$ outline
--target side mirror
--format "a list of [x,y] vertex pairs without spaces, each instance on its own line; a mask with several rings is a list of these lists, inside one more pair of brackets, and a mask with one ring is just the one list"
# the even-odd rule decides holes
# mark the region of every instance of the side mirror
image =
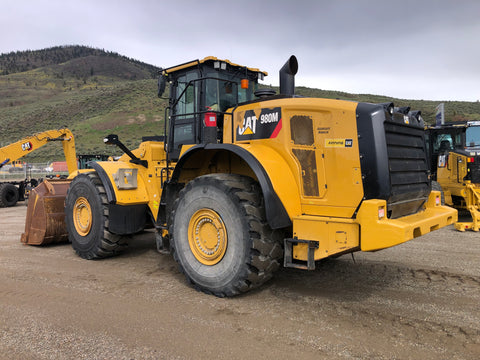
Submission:
[[164,75],[160,75],[158,81],[158,97],[161,97],[163,94],[165,90],[166,86],[166,77]]
[[118,137],[119,136],[115,134],[111,134],[106,137],[105,136],[104,140],[103,140],[106,145],[117,145],[119,141]]
[[136,156],[119,140],[118,135],[114,134],[111,134],[106,137],[103,140],[106,145],[115,145],[117,146],[125,153],[131,158],[130,162],[136,164],[144,166],[146,168],[148,168],[148,163],[146,160],[142,160],[140,159]]

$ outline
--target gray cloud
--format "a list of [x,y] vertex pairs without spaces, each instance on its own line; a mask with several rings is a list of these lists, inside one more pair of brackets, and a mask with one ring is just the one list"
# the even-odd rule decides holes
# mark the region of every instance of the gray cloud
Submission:
[[147,1],[96,1],[38,0],[4,4],[0,17],[0,32],[5,35],[0,42],[0,52],[41,48],[58,45],[71,44],[89,45],[120,53],[159,66],[170,66],[190,60],[212,55],[269,71],[268,83],[277,84],[278,70],[291,54],[297,55],[300,66],[296,84],[350,92],[382,94],[405,98],[476,100],[480,98],[478,60],[480,56],[478,41],[480,34],[480,2],[474,0],[452,1],[442,0],[390,1],[386,0],[288,1],[279,0],[255,1]]

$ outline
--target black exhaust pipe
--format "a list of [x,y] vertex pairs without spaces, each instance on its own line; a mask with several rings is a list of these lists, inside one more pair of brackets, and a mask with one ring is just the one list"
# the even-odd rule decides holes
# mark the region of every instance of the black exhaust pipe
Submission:
[[293,54],[289,59],[279,71],[280,83],[280,94],[286,95],[290,96],[295,94],[295,75],[298,70],[298,64],[297,59]]

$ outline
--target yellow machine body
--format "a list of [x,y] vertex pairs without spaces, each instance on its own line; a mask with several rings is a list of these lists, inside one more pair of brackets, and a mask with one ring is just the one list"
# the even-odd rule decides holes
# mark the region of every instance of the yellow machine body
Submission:
[[459,222],[454,225],[456,229],[462,231],[468,230],[479,231],[480,225],[480,122],[476,121],[449,123],[427,129],[431,151],[432,173],[444,194],[444,203],[455,208],[470,211],[472,222]]
[[[460,209],[464,209],[469,211],[472,218],[472,222],[457,222],[454,227],[460,231],[471,230],[476,231],[480,231],[480,187],[469,180],[465,180],[469,174],[468,164],[473,157],[453,152],[449,152],[444,164],[440,164],[437,170],[437,180],[444,192],[445,204]],[[454,203],[452,196],[462,201]]]
[[155,220],[158,213],[162,188],[162,180],[166,180],[166,159],[163,142],[158,142],[148,141],[140,144],[139,148],[132,152],[141,159],[148,162],[148,167],[140,166],[130,163],[127,155],[123,155],[118,161],[114,161],[98,162],[96,166],[102,168],[108,178],[108,182],[103,179],[106,183],[111,184],[111,188],[114,192],[117,205],[122,206],[146,204]]
[[[274,138],[254,140],[236,141],[235,143],[253,154],[265,168],[277,193],[291,218],[303,214],[307,215],[341,217],[352,217],[363,196],[358,146],[345,147],[344,140],[355,138],[357,133],[355,118],[356,103],[345,101],[305,98],[269,101],[268,108],[281,108],[282,128]],[[231,141],[232,132],[237,132],[244,127],[243,120],[247,111],[252,111],[257,114],[258,127],[262,121],[260,113],[264,106],[261,102],[237,109],[233,123],[233,131],[227,126],[224,132],[226,141]],[[306,131],[304,123],[309,123]],[[227,118],[226,124],[230,123]]]
[[448,160],[446,160],[443,166],[438,167],[437,172],[437,182],[443,187],[445,194],[445,203],[450,206],[453,206],[453,202],[451,196],[463,197],[465,189],[465,183],[463,179],[468,175],[467,163],[468,156],[450,151],[448,155]]
[[[268,108],[281,108],[282,119],[272,119],[281,122],[281,129],[269,139],[238,140],[235,135],[242,131],[256,131],[262,120],[260,111],[266,106],[261,102],[236,108],[233,117],[225,116],[223,135],[224,143],[231,143],[247,152],[261,164],[272,184],[292,223],[292,236],[298,240],[308,240],[304,243],[295,241],[293,245],[293,260],[308,261],[310,247],[314,244],[313,259],[318,260],[329,256],[356,251],[374,251],[396,245],[453,223],[457,220],[456,210],[440,205],[440,193],[433,192],[418,213],[396,219],[387,219],[387,205],[385,200],[363,200],[364,195],[358,142],[346,143],[351,139],[357,139],[356,112],[357,103],[345,101],[304,98],[268,101]],[[116,162],[99,162],[97,166],[102,167],[115,194],[116,203],[123,206],[147,204],[153,218],[157,221],[163,183],[166,179],[166,156],[163,142],[143,142],[133,153],[141,160],[147,161],[148,167],[132,164],[126,154]],[[187,155],[196,145],[187,145],[182,147],[179,164],[185,155],[178,182],[186,183],[202,175],[213,173],[233,173],[250,176],[258,180],[255,172],[247,162],[238,155],[223,149],[204,150],[192,156]],[[246,112],[256,115],[249,125],[244,123]],[[305,131],[305,122],[312,131]],[[177,164],[171,164],[172,170]]]
[[317,260],[356,251],[375,251],[397,245],[453,223],[458,219],[456,210],[441,205],[440,193],[431,191],[426,151],[423,119],[417,114],[390,104],[375,104],[295,96],[293,78],[299,66],[293,55],[280,70],[280,95],[271,89],[258,89],[258,82],[267,72],[211,57],[164,69],[158,83],[160,97],[168,81],[170,97],[163,137],[151,136],[144,139],[137,150],[129,150],[113,133],[104,138],[105,144],[118,146],[125,154],[116,161],[93,162],[91,171],[73,171],[65,202],[65,219],[73,249],[84,259],[97,259],[114,255],[123,250],[125,238],[150,226],[155,227],[157,247],[160,252],[171,252],[190,282],[203,291],[220,296],[232,296],[261,286],[279,266],[283,255],[283,266],[312,270]]

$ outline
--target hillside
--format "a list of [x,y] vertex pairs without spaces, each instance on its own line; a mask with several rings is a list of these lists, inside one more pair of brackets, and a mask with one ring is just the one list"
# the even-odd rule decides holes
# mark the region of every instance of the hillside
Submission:
[[[159,68],[112,53],[86,47],[73,46],[4,54],[0,55],[0,85],[0,147],[37,132],[66,126],[75,133],[77,153],[119,154],[118,149],[103,145],[103,136],[113,132],[118,133],[128,146],[137,146],[142,135],[154,135],[159,133],[161,129],[160,122],[163,118],[163,110],[166,106],[165,101],[156,97],[156,79]],[[44,161],[62,158],[62,153],[58,144],[50,144],[24,158],[28,161]]]
[[[120,60],[119,64],[122,62],[131,66],[135,66],[150,74],[150,77],[155,77],[158,70],[155,66],[144,63],[137,60],[126,57],[114,52],[110,52],[85,46],[71,45],[73,46],[61,46],[32,51],[32,50],[12,52],[0,55],[0,75],[7,75],[36,69],[40,67],[46,67],[54,65],[58,65],[67,63],[75,59],[79,59],[91,57],[100,57],[104,59],[110,58]],[[74,68],[66,69],[67,75],[71,69],[70,74],[77,75]],[[82,72],[87,76],[89,72]],[[90,67],[85,69],[90,71]]]
[[412,110],[422,110],[422,116],[427,124],[435,124],[435,110],[441,101],[445,104],[445,121],[475,120],[480,120],[480,102],[450,101],[413,100],[411,99],[400,99],[378,95],[366,94],[352,94],[343,92],[306,88],[300,87],[296,89],[296,93],[303,96],[318,97],[334,99],[340,99],[354,101],[376,103],[394,102],[395,106],[410,106]]
[[[164,109],[167,105],[166,99],[159,99],[156,95],[156,80],[158,69],[154,66],[110,52],[81,46],[64,46],[34,51],[14,52],[0,55],[0,120],[0,147],[40,131],[63,127],[67,127],[75,133],[77,153],[94,153],[114,155],[120,154],[117,148],[104,146],[102,137],[115,132],[125,144],[132,148],[138,146],[142,136],[163,134]],[[379,103],[392,101],[398,106],[410,105],[412,109],[421,110],[426,121],[432,123],[434,119],[434,112],[438,102],[429,101],[394,99],[382,96],[355,94],[300,87],[296,91],[298,95]],[[445,102],[446,117],[449,121],[462,118],[480,119],[480,102]],[[48,145],[24,158],[31,162],[61,160],[62,153],[57,143]]]

